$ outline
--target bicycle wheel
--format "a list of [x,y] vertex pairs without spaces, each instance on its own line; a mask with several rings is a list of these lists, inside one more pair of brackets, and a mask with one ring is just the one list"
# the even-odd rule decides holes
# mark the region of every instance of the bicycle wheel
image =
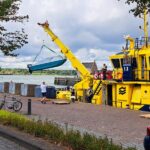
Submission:
[[22,106],[22,102],[18,101],[15,101],[13,104],[13,110],[16,111],[16,112],[21,110]]

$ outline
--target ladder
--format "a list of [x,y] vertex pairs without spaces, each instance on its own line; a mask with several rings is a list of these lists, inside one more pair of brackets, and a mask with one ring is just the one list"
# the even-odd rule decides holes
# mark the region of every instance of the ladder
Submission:
[[97,85],[93,92],[93,94],[91,98],[91,100],[95,97],[93,96],[97,96],[100,92],[102,88],[102,80],[100,80]]
[[93,93],[93,97],[95,95],[98,95],[102,88],[102,80],[100,80],[97,85]]

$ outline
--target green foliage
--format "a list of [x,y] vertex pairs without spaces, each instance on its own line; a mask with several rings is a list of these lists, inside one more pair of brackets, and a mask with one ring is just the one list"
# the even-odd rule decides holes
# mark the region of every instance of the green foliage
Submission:
[[133,16],[138,16],[144,13],[144,10],[147,9],[149,13],[150,11],[150,0],[126,0],[125,3],[127,3],[129,5],[133,4],[136,6],[134,8],[129,11],[131,12],[135,15]]
[[45,122],[44,125],[45,130],[46,128],[47,134],[46,132],[48,139],[58,142],[56,143],[58,143],[63,140],[64,136],[64,132],[63,131],[58,125],[53,123]]
[[4,16],[8,15],[8,11],[11,6],[12,2],[11,0],[7,0],[5,1],[1,1],[0,4],[1,4],[0,7],[0,16]]
[[64,142],[73,148],[73,150],[84,150],[83,138],[82,137],[79,131],[68,131],[66,134],[65,139],[64,137]]
[[82,135],[81,135],[79,131],[76,131],[70,130],[65,133],[64,130],[57,125],[53,123],[47,121],[43,122],[41,120],[37,121],[34,121],[27,118],[26,117],[19,114],[9,112],[2,110],[0,110],[0,124],[7,125],[14,127],[20,130],[31,134],[37,137],[46,138],[55,143],[61,143],[61,144],[69,147],[73,149],[71,150],[136,150],[136,148],[124,148],[121,146],[114,144],[111,139],[110,141],[107,137],[103,138],[100,137],[98,138],[93,135],[90,135],[86,133]]
[[[67,76],[72,75],[76,75],[77,74],[75,70],[46,70],[42,71],[39,71],[33,72],[33,75],[69,75]],[[6,74],[21,75],[25,75],[29,74],[29,71],[26,69],[11,69],[7,68],[9,69],[4,69],[0,68],[0,74]]]
[[[8,32],[6,28],[4,26],[0,25],[0,47],[1,51],[6,55],[15,56],[17,55],[13,53],[13,51],[20,48],[25,44],[27,44],[27,35],[25,33],[23,28],[19,31]],[[18,17],[17,12],[19,9],[19,5],[21,1],[22,0],[1,0],[0,3],[0,21],[3,22],[7,22],[11,21],[16,22],[21,22],[21,24],[24,20],[28,19],[28,16],[19,16]]]

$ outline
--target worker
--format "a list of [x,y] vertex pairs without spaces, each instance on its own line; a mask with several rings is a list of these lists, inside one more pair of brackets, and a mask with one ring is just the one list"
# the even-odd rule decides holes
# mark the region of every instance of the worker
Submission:
[[44,81],[43,81],[41,85],[40,85],[42,96],[41,102],[42,104],[46,104],[46,89],[47,87]]
[[75,95],[75,89],[73,88],[71,88],[71,100],[74,104],[76,98]]
[[86,99],[88,103],[92,103],[91,102],[93,95],[93,88],[92,90],[93,86],[90,86],[88,90],[87,89],[87,94]]
[[102,70],[103,74],[103,80],[107,80],[106,79],[107,65],[105,64],[103,64]]

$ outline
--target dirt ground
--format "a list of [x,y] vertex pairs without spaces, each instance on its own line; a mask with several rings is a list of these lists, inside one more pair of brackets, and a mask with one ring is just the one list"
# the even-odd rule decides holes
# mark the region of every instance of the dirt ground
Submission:
[[[85,131],[92,133],[98,136],[108,136],[108,137],[113,139],[114,142],[118,144],[122,144],[124,146],[136,146],[139,150],[143,150],[143,139],[146,133],[146,127],[150,125],[150,121],[149,119],[141,118],[140,115],[143,114],[147,114],[147,112],[136,111],[132,110],[115,108],[113,107],[102,105],[96,105],[84,103],[77,102],[69,104],[63,105],[52,104],[52,101],[48,101],[47,104],[41,104],[40,99],[38,98],[31,98],[32,100],[32,115],[28,117],[30,117],[39,118],[44,120],[45,119],[56,122],[59,124],[68,124],[68,127],[74,128],[84,132]],[[21,109],[21,113],[23,114],[27,114],[27,106],[29,97],[26,97],[14,96],[20,98],[23,103],[23,108]],[[0,98],[1,100],[3,96],[1,93]]]

